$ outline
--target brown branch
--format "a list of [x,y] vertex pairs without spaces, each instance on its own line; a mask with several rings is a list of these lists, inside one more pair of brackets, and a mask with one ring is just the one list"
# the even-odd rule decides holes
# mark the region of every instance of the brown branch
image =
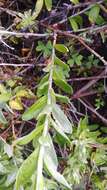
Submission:
[[107,125],[107,119],[105,118],[101,115],[92,107],[88,105],[82,100],[79,98],[78,100],[89,110],[97,116],[98,116],[101,121],[105,124]]

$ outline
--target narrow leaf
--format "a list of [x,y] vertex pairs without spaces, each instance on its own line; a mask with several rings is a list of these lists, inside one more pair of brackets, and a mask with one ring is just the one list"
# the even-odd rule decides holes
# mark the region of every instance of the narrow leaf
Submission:
[[66,115],[64,113],[59,106],[60,105],[54,104],[53,107],[52,113],[53,117],[55,120],[57,124],[61,126],[62,129],[63,127],[63,132],[68,133],[72,133],[72,126]]
[[57,78],[53,76],[54,81],[57,86],[65,92],[71,94],[72,94],[72,90],[73,91],[71,86],[64,80],[60,78]]
[[14,145],[18,144],[19,145],[23,145],[28,144],[28,143],[39,135],[43,129],[43,125],[39,126],[35,129],[29,134],[23,137],[19,138],[13,142]]
[[51,11],[52,7],[52,0],[45,0],[45,4],[48,11]]
[[27,183],[27,182],[31,177],[36,169],[37,163],[38,153],[38,149],[36,149],[23,163],[18,171],[16,178],[15,186],[16,190],[19,190],[21,185],[23,185]]
[[70,185],[69,185],[63,176],[58,172],[57,171],[55,166],[52,160],[53,160],[52,155],[51,154],[47,154],[47,153],[46,151],[44,158],[44,162],[46,166],[46,168],[47,168],[49,172],[55,180],[59,183],[63,185],[69,189],[71,189]]
[[36,4],[35,9],[34,17],[36,18],[39,14],[41,11],[43,6],[43,2],[45,1],[42,0],[37,0]]
[[69,19],[71,26],[75,32],[76,31],[78,30],[78,25],[74,18],[70,18],[69,16]]
[[62,127],[61,129],[61,126],[57,124],[51,119],[52,126],[54,127],[56,131],[68,141],[70,142],[70,141],[66,134],[64,132]]
[[29,107],[27,111],[24,111],[26,112],[22,115],[22,119],[25,120],[29,120],[35,117],[40,113],[41,109],[43,109],[43,108],[46,104],[46,100],[47,100],[46,96],[41,97],[37,102],[36,100],[36,104],[35,102],[30,108]]
[[3,113],[0,109],[0,123],[5,124],[7,123],[7,121],[4,115],[3,114]]

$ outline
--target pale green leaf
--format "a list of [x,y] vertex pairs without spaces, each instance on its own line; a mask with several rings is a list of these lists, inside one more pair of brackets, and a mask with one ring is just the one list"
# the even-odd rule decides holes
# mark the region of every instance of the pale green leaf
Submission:
[[7,121],[4,115],[3,114],[3,113],[0,109],[0,123],[5,124],[7,123]]
[[39,189],[43,190],[43,174],[42,176],[43,170],[43,163],[44,153],[45,149],[44,146],[40,146],[39,154],[38,159],[37,168],[37,172],[36,185],[36,189],[34,190],[41,190]]
[[60,126],[63,130],[63,132],[68,133],[72,133],[72,126],[66,115],[64,113],[59,106],[60,105],[54,104],[53,105],[52,113],[53,117],[58,125],[60,125]]
[[52,7],[52,0],[45,0],[45,4],[48,11],[51,11]]
[[11,96],[11,93],[9,92],[5,93],[0,94],[0,103],[6,102],[10,100]]
[[54,164],[52,155],[50,153],[46,152],[45,151],[44,160],[45,165],[49,172],[55,180],[59,183],[63,185],[69,189],[71,190],[71,187],[70,186],[63,176],[58,172],[57,171],[56,165]]
[[38,16],[42,9],[44,1],[42,0],[37,0],[35,8],[35,11],[33,15],[35,18]]
[[51,119],[52,126],[54,127],[56,131],[68,141],[70,142],[70,141],[66,134],[64,133],[63,128],[64,127],[62,127],[56,123],[55,124],[54,120]]
[[47,136],[48,141],[48,145],[45,149],[45,152],[47,155],[51,155],[52,157],[52,163],[53,163],[55,168],[57,169],[58,165],[58,161],[57,157],[54,146],[52,140],[51,135],[50,137],[49,132]]
[[23,163],[19,169],[17,174],[16,179],[15,186],[16,190],[19,190],[21,185],[23,185],[27,183],[27,182],[31,177],[35,171],[36,169],[37,163],[38,153],[38,149],[36,149]]

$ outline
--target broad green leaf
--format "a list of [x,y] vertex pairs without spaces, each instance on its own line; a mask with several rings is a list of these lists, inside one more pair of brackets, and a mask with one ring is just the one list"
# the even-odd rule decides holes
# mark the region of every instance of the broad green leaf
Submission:
[[89,20],[93,23],[95,23],[99,15],[100,9],[101,8],[97,5],[93,6],[89,12]]
[[0,123],[5,124],[7,123],[7,121],[4,115],[3,114],[3,113],[0,109]]
[[16,190],[19,190],[21,185],[23,185],[27,183],[27,182],[31,177],[35,171],[36,169],[37,163],[38,153],[38,149],[36,149],[23,163],[19,169],[17,174],[16,179],[15,186]]
[[37,103],[34,103],[30,108],[29,107],[27,111],[24,111],[26,112],[22,115],[22,119],[25,120],[29,120],[35,117],[37,117],[37,116],[46,104],[47,100],[47,97],[45,96],[41,97],[40,99],[35,102]]
[[56,99],[62,102],[63,103],[67,103],[65,104],[70,103],[70,99],[66,96],[65,96],[55,93]]
[[63,132],[68,133],[72,133],[72,126],[66,115],[64,113],[59,106],[60,105],[54,104],[53,105],[52,113],[54,120],[55,118],[55,122],[59,125],[60,125],[61,129],[62,127]]
[[23,110],[23,106],[21,102],[20,98],[16,98],[14,99],[13,99],[9,101],[9,106],[12,108],[10,109],[19,110]]
[[79,0],[70,0],[72,3],[77,4],[79,3]]
[[46,82],[39,86],[37,90],[37,96],[39,97],[43,95],[46,95],[48,91],[48,89],[49,81],[46,81]]
[[75,32],[76,30],[77,32],[78,28],[79,28],[77,23],[74,18],[70,18],[69,16],[69,19],[71,26]]
[[55,180],[59,183],[63,185],[69,189],[71,190],[71,187],[70,186],[62,175],[58,172],[57,171],[56,165],[54,164],[52,155],[50,153],[46,152],[45,151],[44,160],[45,165],[49,172]]
[[45,4],[48,11],[51,11],[52,7],[52,0],[45,0]]
[[39,126],[35,129],[29,134],[23,137],[19,138],[13,142],[13,145],[17,145],[16,144],[20,145],[24,145],[29,143],[32,139],[36,138],[36,136],[37,136],[41,133],[43,129],[43,125]]
[[11,93],[9,91],[8,93],[4,93],[0,94],[0,103],[6,102],[10,100],[11,96]]
[[52,126],[54,127],[56,131],[68,141],[70,142],[70,141],[66,134],[64,133],[63,128],[64,127],[60,128],[62,127],[56,123],[51,119]]
[[71,94],[72,94],[72,90],[73,91],[71,86],[64,80],[60,78],[54,77],[53,75],[53,77],[55,84],[65,92]]
[[56,64],[62,67],[63,69],[68,70],[69,70],[69,66],[67,64],[57,57],[55,57],[55,64]]
[[65,45],[61,44],[56,44],[55,47],[55,49],[59,51],[59,52],[66,53],[69,51],[67,47]]
[[38,16],[42,9],[44,1],[42,0],[37,0],[35,8],[35,12],[33,16],[36,18]]

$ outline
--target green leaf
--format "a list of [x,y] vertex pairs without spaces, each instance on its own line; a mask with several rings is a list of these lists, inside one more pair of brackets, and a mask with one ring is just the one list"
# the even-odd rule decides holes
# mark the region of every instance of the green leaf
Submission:
[[69,70],[69,66],[64,62],[62,60],[55,56],[55,64],[56,64],[62,67],[63,69],[68,70]]
[[47,100],[47,97],[45,96],[41,97],[40,99],[35,102],[37,103],[34,103],[30,108],[29,107],[27,111],[24,111],[26,112],[22,115],[22,119],[25,120],[29,120],[35,117],[37,117],[37,116],[46,104]]
[[56,99],[62,102],[63,103],[67,103],[65,104],[70,103],[70,99],[66,96],[65,96],[55,93]]
[[57,157],[54,146],[52,140],[52,139],[49,133],[48,133],[47,137],[48,145],[45,149],[45,154],[53,156],[52,157],[52,161],[53,163],[55,168],[57,169],[58,165],[58,161]]
[[6,102],[10,100],[11,96],[11,93],[9,91],[8,93],[4,93],[0,94],[0,103]]
[[54,127],[56,131],[68,141],[69,141],[70,144],[70,141],[66,134],[64,133],[63,129],[64,128],[59,125],[58,126],[58,122],[57,125],[54,121],[54,120],[51,119],[52,126]]
[[72,126],[66,115],[64,113],[59,106],[60,105],[54,104],[53,105],[52,113],[54,120],[55,118],[56,125],[57,123],[60,127],[61,129],[62,127],[63,132],[68,133],[72,133]]
[[89,12],[89,18],[90,22],[95,23],[99,15],[100,9],[101,8],[97,5],[93,6]]
[[13,155],[13,147],[10,145],[6,143],[4,143],[4,151],[8,156],[10,159]]
[[49,152],[45,152],[44,159],[44,161],[45,165],[49,172],[55,180],[59,183],[63,185],[69,189],[71,189],[70,185],[69,185],[63,176],[58,172],[57,173],[57,168],[53,161],[53,157],[52,156]]
[[65,45],[61,44],[56,44],[55,47],[55,49],[59,51],[59,52],[66,53],[69,51],[67,47]]
[[27,183],[27,182],[31,177],[35,171],[36,169],[37,163],[38,153],[38,149],[36,149],[23,163],[19,169],[17,174],[16,179],[15,186],[16,190],[19,190],[21,185],[23,185]]
[[55,84],[65,92],[71,94],[72,94],[73,91],[71,86],[64,80],[60,78],[57,77],[57,78],[53,76],[53,77]]
[[75,32],[76,30],[77,32],[78,28],[79,28],[77,23],[74,18],[70,18],[69,16],[69,19],[71,26]]
[[52,0],[45,0],[45,4],[48,11],[51,11],[52,7]]
[[43,95],[46,95],[48,91],[48,89],[49,81],[44,82],[42,85],[41,85],[38,87],[37,92],[37,96],[39,97]]
[[35,129],[29,134],[23,137],[19,138],[13,142],[13,145],[19,144],[17,145],[23,145],[28,144],[31,140],[35,138],[41,133],[43,129],[43,125],[39,126]]
[[36,18],[38,16],[41,11],[43,6],[43,2],[45,1],[42,0],[37,0],[35,8],[35,13],[32,15]]
[[79,0],[70,0],[72,3],[77,4],[79,3]]
[[36,190],[41,190],[39,189],[43,190],[44,185],[43,182],[43,174],[42,176],[43,168],[43,163],[44,153],[45,149],[44,146],[41,145],[40,148],[38,159],[37,168],[37,172],[36,185]]
[[7,121],[4,115],[3,114],[3,113],[0,109],[0,123],[5,124],[7,124]]

